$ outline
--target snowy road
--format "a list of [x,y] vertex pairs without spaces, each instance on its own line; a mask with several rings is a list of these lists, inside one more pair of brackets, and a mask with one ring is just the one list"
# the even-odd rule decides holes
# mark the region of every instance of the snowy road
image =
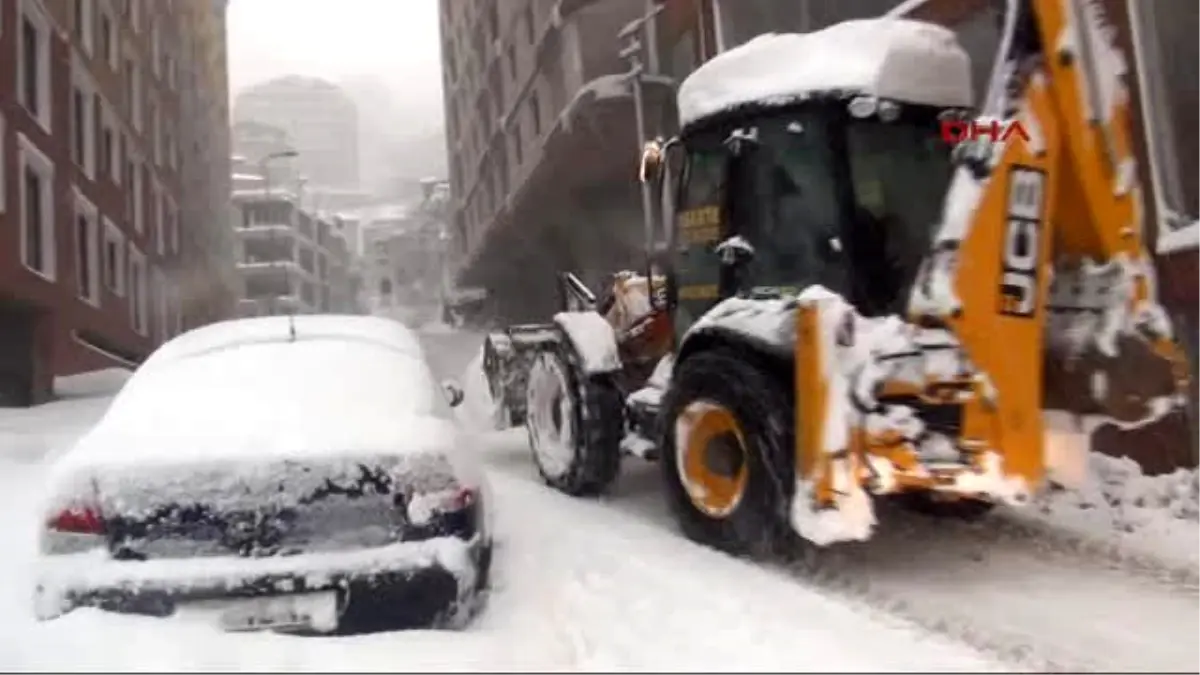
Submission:
[[[36,623],[30,615],[29,586],[33,517],[45,457],[87,427],[103,410],[102,399],[62,401],[30,411],[0,411],[0,508],[5,513],[3,538],[11,545],[0,570],[6,581],[0,601],[0,620],[6,638],[0,642],[0,668],[7,670],[97,670],[120,671],[214,670],[396,671],[401,670],[780,670],[870,671],[881,670],[1001,670],[977,651],[892,618],[812,590],[779,573],[734,560],[668,534],[659,510],[646,517],[592,502],[572,500],[545,489],[531,477],[523,437],[511,434],[483,438],[497,504],[498,547],[491,603],[477,623],[464,633],[408,632],[348,638],[300,638],[271,635],[220,634],[207,625],[77,612],[54,622]],[[436,369],[460,373],[479,342],[466,336],[440,335],[428,341]]]
[[[1200,605],[1194,560],[1147,561],[1138,551],[1090,540],[1082,542],[1065,531],[1029,523],[1029,518],[994,518],[975,524],[936,521],[903,513],[890,512],[875,539],[867,544],[832,549],[807,562],[776,571],[800,586],[817,589],[843,599],[861,602],[998,656],[1011,666],[1058,670],[1199,671],[1200,663],[1196,637],[1200,632]],[[659,530],[659,537],[678,539],[658,490],[658,476],[655,467],[631,459],[623,465],[619,486],[602,507],[630,522],[615,526],[622,533],[633,527]],[[497,480],[536,481],[521,431],[511,431],[511,443],[497,444],[492,450],[491,467]],[[433,366],[449,373],[472,353],[468,336],[428,342]],[[600,507],[596,504],[580,504],[579,508]],[[729,565],[750,565],[727,560]]]
[[[750,564],[692,544],[677,535],[661,501],[654,466],[628,461],[616,493],[602,501],[570,499],[544,488],[535,476],[521,431],[479,437],[497,502],[498,545],[493,596],[479,622],[464,634],[412,632],[337,639],[219,634],[207,626],[78,612],[54,623],[36,624],[28,614],[29,525],[45,457],[102,412],[102,401],[84,398],[20,412],[0,411],[0,505],[9,551],[0,564],[6,582],[0,601],[0,619],[7,639],[0,641],[0,668],[51,670],[468,670],[472,669],[941,671],[1027,669],[1049,662],[1068,668],[1197,671],[1197,596],[1194,584],[1152,581],[1150,575],[1108,568],[1108,554],[1087,559],[1064,545],[1037,545],[1017,531],[1002,536],[968,527],[946,527],[936,541],[930,523],[905,517],[867,546],[839,550],[836,561],[822,559],[796,569]],[[457,376],[478,348],[478,337],[447,333],[425,336],[433,367],[441,376]]]

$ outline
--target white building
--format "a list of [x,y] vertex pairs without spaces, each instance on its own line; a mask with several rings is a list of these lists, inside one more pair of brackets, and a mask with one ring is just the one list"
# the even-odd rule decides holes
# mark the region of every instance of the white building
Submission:
[[242,316],[319,312],[358,313],[360,308],[358,275],[355,258],[351,254],[337,216],[301,208],[295,191],[285,187],[264,187],[262,177],[240,172],[235,177],[231,214],[232,227],[237,239],[237,265],[243,286],[237,312]]
[[234,110],[235,127],[273,127],[283,132],[296,152],[295,168],[310,181],[308,189],[314,192],[356,190],[360,187],[358,134],[359,126],[357,107],[347,94],[335,85],[320,79],[291,75],[268,81],[243,90],[236,96]]

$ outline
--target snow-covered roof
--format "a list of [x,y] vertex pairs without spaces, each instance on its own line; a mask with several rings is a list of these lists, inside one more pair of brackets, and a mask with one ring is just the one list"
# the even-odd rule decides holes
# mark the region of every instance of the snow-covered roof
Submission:
[[178,336],[158,348],[142,366],[148,368],[165,361],[171,361],[199,353],[228,348],[236,345],[286,339],[292,327],[301,335],[317,338],[340,338],[372,341],[419,358],[422,354],[419,343],[411,331],[401,324],[369,316],[342,316],[301,315],[292,317],[277,316],[235,319],[209,324]]
[[945,107],[967,107],[973,104],[970,59],[952,31],[942,26],[911,20],[887,17],[846,21],[815,32],[800,34],[766,34],[708,60],[682,83],[677,100],[683,126],[746,104],[783,105],[820,93],[866,94],[908,103]]

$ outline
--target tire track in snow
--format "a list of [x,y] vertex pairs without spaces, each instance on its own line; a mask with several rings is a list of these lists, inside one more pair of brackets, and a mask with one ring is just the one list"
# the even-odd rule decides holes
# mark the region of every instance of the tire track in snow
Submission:
[[491,475],[498,508],[498,536],[504,539],[504,553],[499,557],[505,600],[489,607],[486,623],[520,624],[539,662],[554,661],[555,668],[593,671],[806,670],[849,671],[900,670],[998,670],[997,665],[974,651],[845,598],[831,598],[768,568],[742,561],[672,535],[657,523],[636,518],[604,504],[562,496],[536,483],[509,461]]
[[1105,559],[1087,559],[1074,551],[1008,535],[989,537],[987,532],[905,514],[884,524],[872,542],[809,552],[805,560],[784,567],[789,573],[830,590],[857,597],[935,631],[951,635],[1010,662],[1041,671],[1067,672],[1122,671],[1200,671],[1194,636],[1200,631],[1196,589],[1118,566]]
[[[885,519],[873,541],[813,552],[802,561],[766,568],[844,598],[852,598],[986,651],[1017,667],[1046,671],[1146,670],[1199,671],[1194,637],[1200,629],[1197,613],[1196,569],[1153,560],[1113,542],[1097,541],[1038,522],[1023,522],[1013,515],[998,513],[978,523],[970,524],[884,510]],[[681,540],[662,503],[656,467],[627,461],[613,496],[592,507],[613,509],[645,526],[656,527]],[[541,488],[518,433],[505,440],[514,447],[492,458],[493,469]],[[464,367],[473,354],[467,354],[457,366]]]
[[[1037,671],[1160,670],[1200,671],[1194,640],[1200,625],[1196,610],[1198,596],[1193,574],[1156,561],[1139,561],[1117,545],[1095,544],[1055,530],[1049,525],[1019,523],[1002,512],[975,523],[936,519],[888,507],[880,508],[881,524],[872,542],[806,550],[799,561],[770,565],[779,573],[837,596],[856,599],[986,652],[1015,667]],[[680,537],[659,495],[657,467],[628,461],[607,505],[645,522],[654,522]]]

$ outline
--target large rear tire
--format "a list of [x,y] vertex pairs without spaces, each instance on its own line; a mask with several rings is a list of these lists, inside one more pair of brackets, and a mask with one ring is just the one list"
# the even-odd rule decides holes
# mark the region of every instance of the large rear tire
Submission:
[[608,375],[587,375],[582,369],[581,360],[568,339],[564,337],[558,344],[538,354],[530,368],[526,402],[526,426],[535,465],[543,480],[552,487],[571,496],[587,496],[599,494],[608,489],[618,475],[621,457],[619,445],[624,431],[624,403],[622,395]]
[[786,515],[794,489],[792,393],[786,389],[786,379],[773,375],[768,364],[749,360],[731,349],[717,349],[691,356],[677,366],[663,406],[663,439],[660,466],[668,503],[686,537],[733,554],[767,556],[784,552],[794,540]]

